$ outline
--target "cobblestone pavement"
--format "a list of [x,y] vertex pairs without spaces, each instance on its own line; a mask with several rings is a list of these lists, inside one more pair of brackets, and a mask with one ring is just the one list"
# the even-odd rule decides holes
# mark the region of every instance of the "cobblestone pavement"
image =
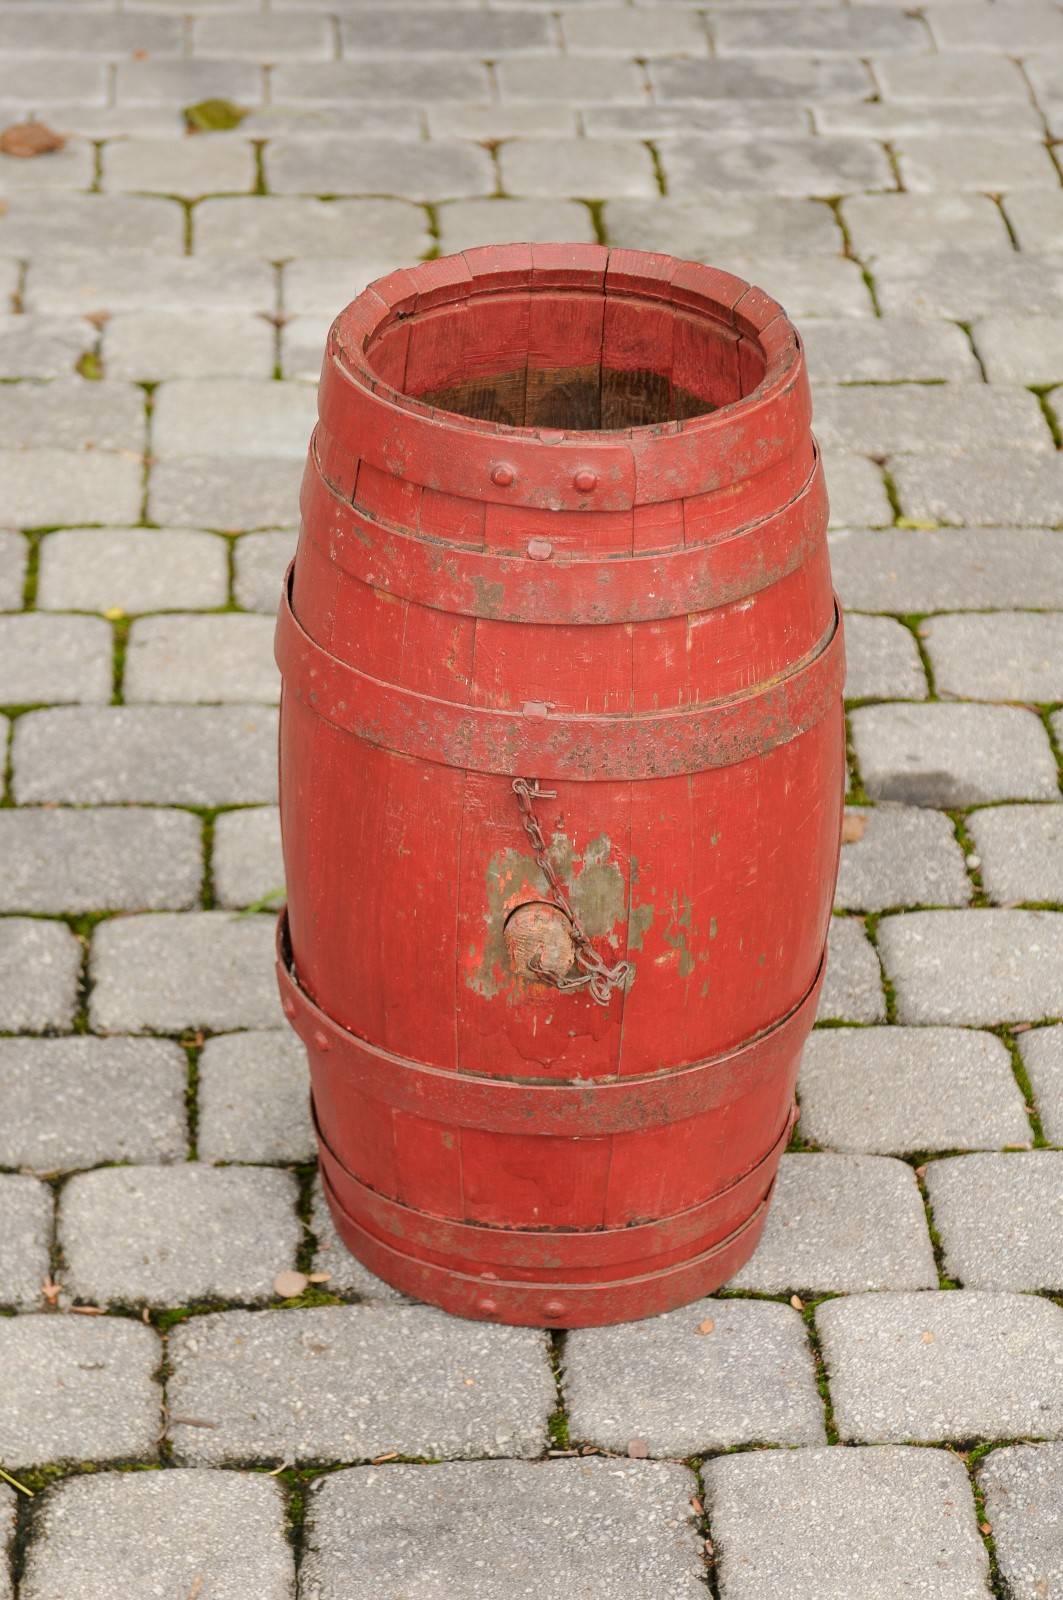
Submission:
[[[1063,825],[1058,776],[1063,714],[1063,231],[1063,9],[1047,0],[930,0],[925,6],[721,0],[419,0],[0,0],[0,114],[5,125],[34,113],[69,137],[63,150],[31,161],[0,155],[0,650],[9,757],[0,827],[0,1463],[26,1489],[0,1485],[1,1595],[31,1600],[384,1600],[388,1597],[801,1600],[1058,1600],[1063,1591]],[[800,1122],[761,1249],[721,1296],[641,1325],[556,1335],[462,1323],[400,1300],[338,1247],[313,1180],[302,1053],[283,1029],[271,971],[271,907],[279,896],[271,614],[287,557],[322,341],[331,315],[373,276],[402,261],[492,240],[557,237],[669,249],[748,274],[780,297],[805,331],[834,511],[833,562],[849,618],[851,803],[822,1012],[802,1069]],[[247,110],[232,130],[185,133],[185,109],[213,98]],[[283,1300],[273,1281],[292,1270],[330,1275]]]

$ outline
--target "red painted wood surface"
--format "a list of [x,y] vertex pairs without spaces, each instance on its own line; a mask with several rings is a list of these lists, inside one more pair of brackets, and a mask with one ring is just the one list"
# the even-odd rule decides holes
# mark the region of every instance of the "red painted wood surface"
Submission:
[[[753,1250],[790,1124],[800,1050],[814,1016],[838,856],[844,769],[841,630],[825,547],[827,507],[799,338],[775,301],[727,274],[666,257],[587,246],[513,245],[435,261],[379,280],[342,313],[330,332],[302,498],[302,534],[280,609],[282,825],[289,896],[278,965],[285,1010],[308,1047],[326,1191],[340,1232],[353,1252],[392,1283],[463,1315],[557,1327],[650,1315],[713,1289]],[[534,803],[555,875],[603,963],[630,962],[633,978],[604,1005],[515,971],[504,923],[518,905],[551,900],[512,789],[521,776],[548,792]]]

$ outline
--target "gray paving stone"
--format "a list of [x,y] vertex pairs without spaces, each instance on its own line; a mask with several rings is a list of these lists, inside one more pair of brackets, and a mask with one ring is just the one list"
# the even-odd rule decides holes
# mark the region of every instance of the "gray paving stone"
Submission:
[[1029,101],[1029,89],[1016,62],[1003,55],[982,55],[943,50],[929,57],[892,57],[885,55],[875,61],[875,75],[888,101],[934,103],[954,101],[986,105],[996,102],[1025,106]]
[[443,139],[464,138],[483,143],[514,138],[578,136],[577,107],[552,101],[540,101],[533,103],[512,103],[484,105],[442,103],[426,106],[425,111],[430,137]]
[[60,9],[21,7],[14,13],[0,17],[0,50],[9,55],[47,57],[59,56],[121,58],[142,50],[158,58],[181,55],[182,31],[177,18],[129,13],[124,15],[92,14],[71,4]]
[[335,53],[334,33],[327,17],[278,11],[272,15],[209,14],[194,19],[191,32],[192,53],[197,57],[222,59],[243,58],[257,62],[272,64],[297,60],[331,60]]
[[281,1014],[272,972],[273,918],[265,915],[243,916],[221,912],[153,913],[117,919],[99,926],[94,936],[91,960],[93,987],[90,1004],[93,1027],[99,1030],[179,1032],[187,1028],[232,1029],[278,1026]]
[[818,259],[759,253],[738,255],[728,250],[714,250],[709,259],[739,276],[762,287],[783,303],[793,318],[817,318],[826,313],[845,316],[858,321],[861,326],[872,321],[873,304],[858,264],[834,254]]
[[486,66],[477,61],[448,59],[423,60],[403,59],[284,64],[276,66],[271,75],[271,90],[274,101],[296,105],[326,103],[351,104],[395,103],[421,105],[434,101],[480,102],[492,98]]
[[[833,578],[844,605],[855,608],[900,613],[930,610],[982,609],[999,606],[1063,605],[1063,546],[1054,532],[1032,529],[888,529],[873,532],[848,528],[832,533],[830,541]],[[835,478],[827,472],[832,501],[836,495]]]
[[595,235],[590,210],[578,201],[562,200],[454,200],[439,207],[441,247],[446,254],[485,244],[499,244],[518,239],[529,242],[550,242],[556,240],[594,242]]
[[295,553],[297,534],[294,530],[245,534],[235,544],[234,596],[238,604],[247,610],[261,612],[271,616],[275,614],[281,592],[284,574]]
[[207,1573],[215,1593],[261,1600],[289,1600],[294,1594],[293,1552],[286,1536],[284,1498],[279,1485],[258,1473],[212,1473],[192,1469],[160,1472],[104,1473],[67,1480],[51,1490],[42,1504],[39,1531],[30,1548],[22,1588],[26,1600],[47,1600],[61,1593],[76,1593],[84,1600],[109,1600],[118,1586],[127,1600],[154,1600],[160,1593],[189,1594]]
[[77,191],[89,188],[93,181],[95,162],[94,150],[88,142],[68,137],[63,149],[50,152],[48,160],[36,171],[33,162],[6,159],[0,167],[0,193],[5,196],[22,192],[46,192]]
[[[944,237],[952,251],[985,254],[995,260],[998,265],[1013,249],[999,208],[987,197],[963,192],[951,194],[915,194],[849,195],[843,202],[842,210],[857,256],[872,263],[898,260],[918,266],[926,257],[928,241]],[[898,304],[897,315],[913,315],[913,307]],[[905,63],[905,71],[917,63]]]
[[964,806],[1002,799],[1058,799],[1058,775],[1047,735],[1035,712],[1017,707],[934,703],[894,703],[868,706],[853,711],[850,717],[857,759],[867,793],[875,800],[895,800],[917,805]]
[[312,385],[252,379],[176,380],[162,385],[155,395],[152,436],[153,453],[159,458],[209,456],[216,453],[229,456],[303,459],[316,417],[316,396]]
[[45,1173],[87,1167],[104,1162],[157,1162],[183,1159],[186,1148],[185,1107],[187,1060],[178,1046],[167,1040],[76,1037],[58,1039],[0,1039],[0,1163]]
[[4,699],[11,704],[106,701],[111,699],[113,642],[112,630],[103,619],[30,613],[0,617],[0,654]]
[[994,1451],[979,1464],[978,1479],[985,1498],[986,1517],[992,1527],[998,1567],[1014,1600],[1041,1600],[1063,1586],[1063,1529],[1060,1522],[1060,1506],[1063,1493],[1063,1445],[1050,1444],[1014,1445]]
[[1044,144],[1033,139],[995,134],[939,134],[923,136],[902,135],[898,142],[897,159],[905,187],[910,192],[934,193],[940,191],[1006,192],[1019,189],[1059,189],[1059,173]]
[[116,141],[104,146],[101,183],[105,192],[135,191],[173,195],[191,199],[217,192],[250,193],[256,182],[255,151],[246,138],[213,136],[175,141],[155,139]]
[[[327,201],[285,196],[210,198],[195,207],[194,238],[196,255],[257,256],[271,261],[293,258],[334,258],[345,261],[348,273],[354,274],[359,259],[368,256],[375,262],[388,263],[418,259],[432,244],[423,210],[403,200],[377,199],[339,199]],[[218,276],[216,264],[209,269]],[[349,298],[362,286],[356,285]]]
[[[711,208],[699,203],[660,199],[653,201],[615,199],[607,202],[603,211],[609,243],[628,248],[659,250],[666,240],[669,252],[685,258],[724,261],[731,252],[747,255],[763,250],[779,256],[787,252],[796,257],[826,257],[837,253],[843,242],[830,208],[814,200],[756,195],[729,194],[716,199]],[[730,116],[730,105],[723,105],[720,114]],[[628,107],[616,113],[619,119],[628,115]],[[684,107],[678,114],[684,118],[688,113]]]
[[936,616],[921,624],[921,633],[933,666],[938,692],[942,695],[990,700],[1057,701],[1063,699],[1063,613],[999,612],[991,614]]
[[37,112],[43,107],[50,108],[51,101],[71,99],[101,106],[106,102],[108,81],[107,68],[104,62],[15,58],[4,61],[0,69],[0,101]]
[[0,423],[6,448],[31,450],[45,440],[52,449],[63,450],[142,450],[144,442],[144,396],[134,386],[126,383],[90,382],[74,377],[67,381],[0,385]]
[[833,917],[830,924],[828,964],[818,1011],[819,1020],[842,1020],[872,1022],[885,1020],[885,1007],[878,959],[866,936],[863,925],[857,918]]
[[660,100],[675,101],[774,99],[809,101],[859,99],[872,91],[868,72],[858,60],[817,56],[802,57],[777,55],[771,58],[739,57],[702,62],[698,60],[653,62],[650,67],[651,80]]
[[624,1456],[632,1439],[643,1439],[650,1455],[682,1457],[754,1442],[813,1444],[824,1442],[823,1406],[816,1388],[811,1352],[800,1315],[788,1306],[752,1301],[702,1299],[670,1313],[631,1324],[573,1331],[565,1342],[563,1383],[572,1439],[592,1442]]
[[915,520],[983,526],[1052,526],[1060,520],[1060,497],[1063,492],[1063,469],[1057,456],[1041,456],[1023,451],[985,450],[967,458],[946,461],[912,458],[896,461],[893,471],[904,512]]
[[281,374],[285,379],[309,382],[316,382],[320,376],[327,335],[332,322],[334,309],[342,303],[338,298],[332,303],[333,309],[324,314],[287,316],[280,331],[280,358]]
[[17,1504],[15,1491],[3,1484],[3,1491],[0,1495],[0,1548],[4,1552],[0,1565],[0,1597],[4,1600],[12,1600],[13,1592],[9,1559],[16,1529]]
[[559,1600],[579,1592],[614,1600],[633,1592],[652,1600],[697,1600],[704,1592],[704,1566],[691,1514],[692,1475],[678,1463],[586,1459],[578,1461],[456,1463],[429,1468],[405,1464],[350,1469],[318,1480],[309,1497],[308,1549],[300,1579],[315,1600],[375,1600],[385,1585],[402,1585],[395,1593],[412,1593],[428,1584],[455,1600],[516,1600],[517,1595]]
[[368,136],[382,135],[392,138],[404,137],[417,142],[424,139],[428,108],[415,105],[376,103],[354,105],[326,101],[314,103],[292,104],[270,104],[252,108],[240,125],[240,131],[255,140],[279,136],[315,139],[323,134],[343,134],[350,137],[360,134]]
[[1006,1046],[992,1035],[955,1028],[892,1027],[815,1029],[805,1048],[799,1082],[802,1137],[833,1150],[883,1155],[929,1150],[990,1149],[1029,1142],[1030,1130]]
[[284,896],[284,868],[281,850],[279,812],[274,806],[228,812],[218,817],[215,823],[213,849],[213,872],[215,896],[218,904],[227,907],[243,907],[269,899],[279,902]]
[[351,1462],[390,1452],[443,1458],[539,1456],[546,1444],[546,1423],[557,1402],[543,1334],[537,1330],[461,1321],[429,1307],[369,1305],[260,1313],[238,1311],[198,1318],[176,1330],[170,1348],[174,1371],[168,1390],[172,1415],[217,1419],[218,1426],[210,1432],[175,1423],[170,1432],[179,1462],[216,1465],[229,1460],[267,1459]]
[[90,1459],[97,1462],[156,1459],[162,1419],[162,1392],[155,1378],[163,1354],[161,1342],[154,1330],[130,1319],[41,1314],[0,1319],[0,1453],[7,1469]]
[[903,1022],[981,1025],[1038,1020],[1063,1015],[1063,917],[1051,911],[1004,910],[915,912],[883,919],[877,934],[885,970],[896,986],[898,1019]]
[[[575,56],[502,59],[495,70],[503,103],[541,103],[548,100],[563,103],[574,103],[580,106],[607,103],[641,104],[647,99],[644,69],[634,62],[611,62],[607,71],[595,70],[592,64]],[[471,98],[478,100],[490,99],[489,95],[479,93]]]
[[276,713],[268,707],[64,708],[31,713],[19,718],[13,744],[15,764],[14,790],[17,802],[53,801],[77,804],[124,803],[171,803],[202,806],[271,802],[276,796]]
[[15,610],[21,608],[27,563],[27,547],[25,539],[17,533],[0,529],[0,609]]
[[0,917],[0,1031],[36,1033],[53,1029],[70,1029],[76,1011],[83,950],[80,942],[65,924],[20,917]]
[[139,619],[131,627],[125,665],[124,692],[126,702],[276,703],[279,698],[279,678],[273,658],[273,622],[265,617],[231,614],[203,616],[174,614]]
[[354,59],[396,57],[404,60],[422,55],[437,58],[450,52],[487,60],[527,51],[537,52],[555,50],[559,42],[550,16],[528,10],[483,14],[466,9],[450,8],[441,16],[429,9],[376,6],[360,8],[356,17],[340,21],[340,37],[343,56]]
[[776,1294],[790,1291],[825,1292],[932,1288],[938,1280],[922,1202],[913,1171],[902,1161],[872,1155],[796,1153],[783,1156],[762,1242],[745,1266],[730,1280],[729,1287]]
[[31,528],[86,522],[131,522],[139,515],[142,493],[142,463],[132,450],[120,454],[47,448],[0,449],[0,499],[6,519],[20,527]]
[[1024,252],[1057,254],[1063,246],[1063,204],[1059,195],[1020,192],[1008,197],[1006,208],[1008,218],[1015,232],[1020,249]]
[[102,357],[106,372],[113,377],[127,377],[140,382],[153,382],[176,377],[226,377],[271,378],[274,365],[275,331],[266,319],[258,313],[138,311],[118,314],[110,319],[103,330]]
[[948,318],[967,322],[998,313],[1013,314],[1016,304],[1023,304],[1031,315],[1056,314],[1063,303],[1063,264],[1050,256],[1036,258],[977,247],[963,252],[951,239],[947,249],[928,247],[925,239],[918,248],[909,240],[907,249],[891,255],[882,254],[871,261],[879,301],[884,312]]
[[[145,249],[118,249],[91,254],[82,251],[68,257],[44,252],[31,259],[24,294],[27,310],[57,314],[112,315],[127,312],[234,312],[241,316],[251,312],[273,313],[276,301],[276,276],[266,261],[233,256],[223,272],[211,259],[157,257]],[[135,203],[174,205],[178,202],[144,200]]]
[[17,807],[0,810],[0,853],[6,864],[0,883],[0,911],[63,914],[96,910],[181,909],[197,903],[202,875],[201,823],[197,817],[182,811],[113,809],[102,810]]
[[944,49],[1022,54],[1039,50],[1063,49],[1063,17],[1056,7],[1037,0],[1018,0],[1009,5],[1006,15],[998,16],[975,4],[966,5],[932,4],[925,11],[935,39]]
[[467,142],[437,140],[419,144],[403,139],[372,139],[323,136],[314,141],[278,138],[269,141],[265,151],[266,182],[275,194],[402,194],[416,200],[434,200],[463,196],[490,195],[496,187],[495,169],[489,152]]
[[[98,140],[140,136],[183,138],[187,131],[184,117],[176,106],[118,106],[111,104],[85,104],[69,101],[58,101],[48,105],[48,120],[51,125],[84,138]],[[65,66],[70,63],[57,61],[54,65]],[[24,116],[24,110],[19,110],[18,117]]]
[[892,1600],[901,1593],[927,1600],[988,1600],[988,1559],[978,1531],[974,1503],[963,1462],[944,1450],[890,1447],[753,1452],[719,1458],[705,1464],[704,1481],[713,1540],[716,1547],[720,1600],[761,1600],[768,1595],[790,1600],[808,1592],[808,1574],[815,1573],[816,1594],[831,1600]]
[[614,5],[560,11],[560,20],[565,49],[569,54],[618,55],[643,59],[658,56],[708,56],[708,37],[700,16],[679,10],[669,11],[659,8],[640,12]]
[[88,324],[77,318],[19,314],[0,316],[0,378],[56,378],[71,375],[83,353],[92,348],[97,332]]
[[[326,257],[290,260],[283,267],[285,317],[298,320],[301,315],[309,314],[328,323],[369,284],[393,269],[395,260],[415,260],[414,256],[397,254],[390,259],[370,257],[363,253],[354,259]],[[282,343],[288,323],[282,329]]]
[[820,387],[816,401],[816,430],[827,448],[835,446],[872,455],[917,454],[965,454],[989,436],[998,446],[1048,453],[1053,452],[1052,439],[1036,397],[1025,389],[972,384],[956,388],[938,385],[898,384],[882,386]]
[[966,1155],[929,1163],[926,1174],[927,1191],[944,1252],[945,1271],[966,1287],[977,1289],[1058,1290],[1063,1283],[1063,1152],[1035,1150],[1019,1153]]
[[337,1232],[323,1194],[319,1177],[314,1178],[310,1227],[316,1241],[314,1271],[328,1273],[327,1290],[339,1294],[355,1294],[365,1300],[380,1300],[396,1303],[408,1303],[408,1297],[372,1273],[347,1250]]
[[[183,214],[180,206],[172,201],[153,198],[83,194],[24,193],[12,196],[0,221],[0,253],[6,256],[42,256],[54,251],[66,256],[86,251],[98,253],[133,247],[171,257],[179,256],[183,249]],[[59,63],[49,62],[43,66],[48,75],[56,73]],[[24,72],[27,64],[22,62],[17,70]]]
[[830,526],[845,527],[855,524],[877,527],[892,524],[894,514],[880,469],[864,457],[837,450],[823,452],[830,502]]
[[107,1168],[75,1176],[64,1187],[59,1204],[58,1235],[65,1262],[63,1285],[71,1295],[102,1305],[106,1302],[169,1305],[214,1298],[254,1301],[273,1297],[273,1277],[294,1266],[302,1230],[295,1212],[296,1184],[290,1173],[266,1169],[220,1168],[186,1162],[171,1166]]
[[845,620],[847,670],[845,690],[846,699],[888,698],[925,699],[927,692],[926,678],[915,639],[907,627],[892,618],[849,613]]
[[49,1462],[83,1461],[87,1456],[101,1462],[155,1458],[163,1395],[154,1377],[163,1349],[153,1329],[121,1318],[35,1316],[0,1319],[0,1449],[7,1467],[43,1466]]
[[808,133],[810,125],[809,113],[795,101],[769,99],[658,103],[634,105],[618,103],[589,105],[580,112],[584,133],[592,138],[664,139],[694,134],[709,135],[732,143],[752,136],[777,137],[803,136]]
[[812,382],[867,383],[943,380],[980,382],[979,370],[964,333],[950,322],[893,317],[855,322],[846,317],[825,318],[809,322],[802,331]]
[[595,141],[536,140],[503,144],[500,153],[501,183],[507,194],[519,196],[575,196],[592,199],[613,196],[652,196],[659,192],[650,151],[641,145]]
[[662,148],[661,155],[670,193],[681,199],[738,190],[794,196],[831,196],[863,188],[885,190],[895,186],[884,152],[875,144],[866,140],[827,135],[781,141],[762,140],[755,149],[748,144],[723,145],[704,138],[676,139]]
[[287,1032],[255,1031],[208,1039],[199,1061],[199,1117],[196,1143],[200,1160],[211,1162],[305,1162],[314,1158],[315,1145],[309,1110],[309,1089],[305,1051],[300,1041]]
[[263,72],[256,64],[241,61],[175,60],[134,60],[119,61],[115,75],[115,92],[119,105],[172,105],[183,107],[214,98],[227,99],[240,106],[252,106],[264,100]]
[[816,1315],[838,1430],[842,1441],[899,1443],[903,1442],[1061,1436],[1063,1432],[1063,1310],[1052,1303],[1026,1295],[966,1290],[866,1295],[834,1299],[818,1307]]
[[1031,1082],[1034,1098],[1046,1137],[1054,1144],[1063,1144],[1063,1026],[1041,1028],[1022,1034],[1018,1040],[1020,1052]]
[[1057,318],[1049,316],[1008,316],[1003,314],[984,318],[974,326],[974,339],[988,379],[993,383],[1019,383],[1045,386],[1063,381],[1063,339]]
[[0,1239],[0,1303],[7,1307],[31,1310],[41,1305],[41,1286],[49,1274],[50,1250],[52,1230],[53,1198],[49,1187],[30,1176],[0,1173],[0,1204],[4,1218],[4,1229]]
[[861,818],[864,826],[859,838],[843,839],[835,904],[840,909],[878,912],[893,907],[923,904],[965,906],[971,898],[971,886],[950,819],[933,811],[887,803],[871,808],[847,807],[848,826],[855,835]]
[[893,6],[870,4],[843,11],[793,7],[782,12],[768,8],[721,12],[713,21],[713,34],[719,55],[803,53],[853,55],[926,53],[931,47],[930,37],[918,19]]
[[281,459],[255,458],[230,459],[205,455],[160,462],[152,468],[148,507],[151,520],[162,525],[205,527],[231,532],[289,525],[297,510],[303,462],[292,456]]
[[861,136],[899,142],[911,139],[916,155],[930,137],[940,135],[944,137],[972,136],[979,142],[987,136],[1014,141],[1020,137],[1031,143],[1044,142],[1045,120],[1032,104],[1019,105],[1012,101],[999,100],[986,103],[956,101],[941,103],[880,101],[814,106],[812,113],[817,132]]
[[48,535],[41,541],[36,605],[42,610],[119,611],[133,613],[178,607],[184,609],[223,606],[228,598],[228,552],[225,542],[213,534],[183,530],[145,529],[78,529],[64,530]]

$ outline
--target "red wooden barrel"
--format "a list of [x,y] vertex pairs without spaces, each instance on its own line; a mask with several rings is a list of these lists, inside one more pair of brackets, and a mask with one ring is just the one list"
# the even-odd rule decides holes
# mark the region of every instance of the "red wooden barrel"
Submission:
[[549,1326],[589,1325],[650,1315],[710,1291],[734,1273],[755,1247],[789,1126],[801,1047],[814,1017],[837,863],[844,773],[842,635],[825,546],[827,503],[799,337],[776,302],[727,273],[658,255],[588,246],[514,244],[436,260],[380,279],[339,316],[329,335],[302,499],[302,533],[280,608],[282,822],[289,900],[277,962],[285,1010],[308,1047],[325,1188],[340,1234],[359,1259],[399,1288],[465,1316]]

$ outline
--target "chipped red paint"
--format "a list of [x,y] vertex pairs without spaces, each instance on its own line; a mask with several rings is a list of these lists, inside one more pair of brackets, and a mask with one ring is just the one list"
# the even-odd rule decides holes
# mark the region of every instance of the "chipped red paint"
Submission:
[[[278,618],[277,653],[282,670],[281,801],[289,901],[277,966],[285,1011],[308,1048],[326,1191],[341,1235],[362,1261],[400,1287],[467,1316],[551,1326],[587,1325],[653,1314],[717,1287],[754,1249],[789,1126],[800,1050],[814,1016],[837,862],[843,777],[842,640],[825,547],[827,507],[799,338],[775,301],[728,274],[663,256],[585,246],[515,245],[436,260],[380,279],[339,316],[330,333],[302,498],[303,531]],[[631,962],[635,979],[603,1005],[516,973],[504,922],[517,906],[552,899],[511,789],[516,776],[537,780],[546,862],[603,963]]]

